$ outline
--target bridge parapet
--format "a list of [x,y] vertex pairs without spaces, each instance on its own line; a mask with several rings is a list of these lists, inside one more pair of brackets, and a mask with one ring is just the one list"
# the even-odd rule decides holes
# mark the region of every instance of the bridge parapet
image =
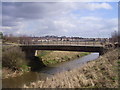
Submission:
[[103,46],[104,44],[99,41],[51,41],[47,40],[49,41],[41,41],[34,43],[24,43],[24,45],[30,45],[28,44],[37,45],[75,45],[79,46],[77,45],[82,46]]

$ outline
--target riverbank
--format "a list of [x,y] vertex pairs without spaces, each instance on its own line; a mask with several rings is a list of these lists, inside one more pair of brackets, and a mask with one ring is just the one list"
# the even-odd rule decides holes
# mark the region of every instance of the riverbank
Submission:
[[12,69],[6,68],[2,68],[2,79],[8,78],[11,77],[15,77],[20,76],[25,73],[30,72],[28,71],[24,71],[26,72],[22,71],[18,71],[18,70],[13,71]]
[[[29,72],[33,69],[29,66],[33,66],[37,68],[38,70],[38,68],[42,68],[43,67],[38,67],[44,65],[45,63],[45,65],[49,65],[58,63],[70,60],[74,60],[75,58],[79,58],[83,56],[90,54],[86,52],[71,52],[65,51],[67,52],[63,51],[39,51],[38,57],[36,57],[37,59],[30,63],[30,65],[27,64],[29,63],[28,60],[26,60],[24,52],[20,51],[22,50],[17,47],[3,47],[3,60],[2,75],[2,79],[8,78],[11,77],[16,77],[28,72]],[[36,64],[35,62],[36,60]],[[11,49],[8,49],[9,48]],[[43,61],[43,64],[42,63]],[[38,64],[39,63],[41,64]]]
[[110,88],[117,88],[118,86],[118,64],[120,61],[118,63],[118,50],[116,49],[108,52],[104,55],[99,57],[97,60],[91,61],[79,68],[69,71],[62,72],[55,75],[51,78],[48,78],[44,81],[40,81],[34,82],[27,86],[28,85],[24,85],[24,88],[101,88],[105,87]]
[[11,77],[16,77],[21,75],[26,72],[29,72],[30,70],[30,66],[29,68],[28,63],[29,63],[25,56],[25,54],[19,47],[15,46],[3,46],[2,51],[2,79],[8,78]]
[[74,52],[70,51],[72,52],[68,51],[39,51],[38,53],[38,57],[42,58],[42,62],[46,65],[49,65],[58,63],[67,61],[76,59],[89,54],[91,53],[87,52]]

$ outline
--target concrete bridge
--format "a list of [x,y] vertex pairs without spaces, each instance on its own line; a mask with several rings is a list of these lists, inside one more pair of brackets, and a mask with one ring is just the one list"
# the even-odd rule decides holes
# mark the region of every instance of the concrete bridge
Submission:
[[26,53],[26,57],[30,59],[32,59],[35,55],[36,50],[51,50],[66,51],[71,51],[86,52],[97,52],[100,54],[98,55],[103,55],[106,50],[103,46],[84,46],[70,45],[20,45],[20,46],[25,53]]

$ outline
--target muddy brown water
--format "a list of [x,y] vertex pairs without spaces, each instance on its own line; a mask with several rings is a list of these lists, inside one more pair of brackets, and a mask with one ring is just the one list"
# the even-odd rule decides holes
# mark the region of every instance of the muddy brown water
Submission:
[[51,65],[47,67],[42,68],[39,72],[31,72],[25,73],[22,75],[17,77],[13,77],[7,78],[2,80],[2,87],[5,88],[19,88],[23,86],[24,84],[28,84],[28,85],[32,82],[34,82],[40,80],[44,80],[48,77],[52,77],[53,75],[57,73],[66,71],[71,70],[75,68],[79,67],[83,65],[89,61],[91,61],[97,59],[99,57],[99,53],[92,53],[90,54],[85,56],[81,58],[65,62],[59,63],[60,64]]

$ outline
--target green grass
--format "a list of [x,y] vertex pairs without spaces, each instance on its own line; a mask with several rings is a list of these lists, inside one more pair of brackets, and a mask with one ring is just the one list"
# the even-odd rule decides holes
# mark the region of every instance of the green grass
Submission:
[[120,61],[118,61],[119,66],[120,65]]
[[55,64],[59,62],[55,60],[48,60],[43,62],[45,65],[51,64]]
[[65,60],[69,60],[67,59],[70,57],[66,56],[64,58]]
[[20,66],[20,70],[26,72],[26,71],[30,71],[30,67],[27,65],[20,65],[19,68]]
[[81,57],[87,55],[91,53],[87,52],[82,52],[80,55]]

